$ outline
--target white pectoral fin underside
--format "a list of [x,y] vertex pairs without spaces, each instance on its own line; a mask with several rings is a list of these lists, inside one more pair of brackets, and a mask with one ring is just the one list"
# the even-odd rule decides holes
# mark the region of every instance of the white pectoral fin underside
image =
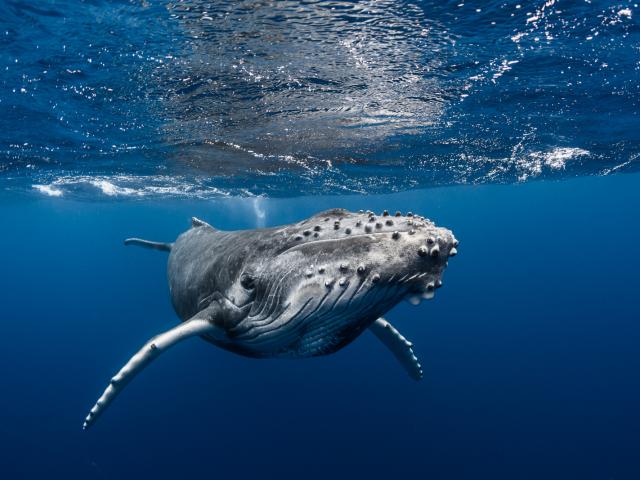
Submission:
[[150,340],[135,354],[129,360],[112,379],[102,395],[90,411],[84,422],[83,429],[86,429],[93,424],[101,413],[107,408],[130,381],[161,353],[182,340],[191,337],[215,332],[219,329],[209,321],[205,311],[163,333],[156,336]]
[[372,333],[381,341],[382,341],[406,370],[410,377],[416,380],[421,380],[423,376],[422,368],[412,349],[412,343],[407,340],[403,335],[388,322],[384,318],[379,318],[369,327]]

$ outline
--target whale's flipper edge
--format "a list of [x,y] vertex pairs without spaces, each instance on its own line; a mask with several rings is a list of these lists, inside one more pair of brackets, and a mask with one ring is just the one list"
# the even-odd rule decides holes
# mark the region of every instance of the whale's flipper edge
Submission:
[[192,318],[180,324],[173,328],[154,337],[145,344],[138,352],[134,354],[112,379],[100,398],[96,402],[85,419],[82,430],[89,428],[112,402],[128,383],[161,353],[183,340],[191,337],[218,332],[219,328],[212,324],[206,309]]
[[407,340],[404,336],[387,321],[383,318],[378,318],[369,328],[374,335],[387,346],[387,347],[401,364],[412,379],[416,380],[421,380],[423,376],[422,368],[412,349],[412,343]]
[[127,238],[124,242],[125,245],[134,245],[143,247],[151,249],[154,249],[162,251],[170,251],[173,245],[173,243],[156,242],[137,238]]

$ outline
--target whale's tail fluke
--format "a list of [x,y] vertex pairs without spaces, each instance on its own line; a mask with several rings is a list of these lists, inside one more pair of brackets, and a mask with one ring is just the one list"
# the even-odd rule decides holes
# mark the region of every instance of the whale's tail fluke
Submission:
[[173,245],[173,243],[156,242],[137,238],[127,238],[124,242],[125,245],[134,245],[141,246],[147,248],[159,250],[164,251],[170,251]]

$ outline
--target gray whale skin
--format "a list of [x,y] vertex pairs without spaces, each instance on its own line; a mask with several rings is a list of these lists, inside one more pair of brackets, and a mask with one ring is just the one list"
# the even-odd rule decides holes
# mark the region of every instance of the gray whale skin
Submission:
[[403,299],[417,306],[422,299],[432,298],[436,289],[442,285],[441,276],[450,256],[457,254],[458,242],[449,230],[437,227],[429,220],[419,215],[384,212],[379,216],[370,211],[350,212],[341,208],[319,213],[301,222],[271,228],[237,231],[221,231],[194,217],[191,228],[179,236],[174,243],[161,243],[133,238],[125,240],[126,245],[137,245],[169,252],[168,277],[172,303],[182,323],[148,341],[111,380],[107,388],[86,417],[83,428],[88,429],[130,380],[164,350],[189,337],[198,336],[224,349],[243,355],[257,358],[276,357],[299,358],[330,354],[342,348],[368,329],[385,344],[413,379],[422,379],[422,370],[409,342],[382,316]]

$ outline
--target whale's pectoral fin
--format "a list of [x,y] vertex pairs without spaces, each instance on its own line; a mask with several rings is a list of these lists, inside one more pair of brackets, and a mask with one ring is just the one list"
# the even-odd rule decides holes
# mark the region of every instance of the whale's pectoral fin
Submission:
[[94,423],[98,417],[111,403],[129,382],[161,353],[177,343],[189,337],[207,334],[212,334],[216,335],[220,333],[220,329],[213,324],[212,311],[206,309],[192,318],[165,332],[158,335],[150,340],[133,356],[129,360],[111,380],[109,385],[88,414],[82,429],[86,429]]
[[403,335],[388,322],[384,318],[379,318],[369,327],[373,334],[384,343],[406,370],[410,377],[416,380],[421,380],[423,376],[423,372],[420,364],[412,349],[412,343],[407,340]]
[[170,251],[173,245],[172,243],[157,242],[136,238],[127,238],[124,242],[125,245],[132,245],[141,246],[147,248],[159,250],[164,251]]

